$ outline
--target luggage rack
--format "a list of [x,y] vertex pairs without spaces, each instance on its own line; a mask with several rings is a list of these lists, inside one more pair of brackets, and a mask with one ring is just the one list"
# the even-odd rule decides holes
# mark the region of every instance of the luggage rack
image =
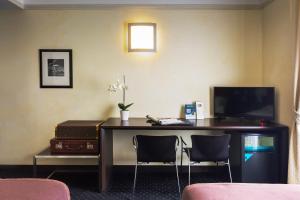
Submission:
[[[39,153],[33,156],[33,177],[37,177],[37,169],[38,165],[37,161],[42,159],[46,160],[51,159],[97,159],[97,163],[98,169],[100,166],[100,154],[96,155],[88,154],[51,154],[50,147],[48,147]],[[55,170],[51,172],[47,177],[49,180],[55,173],[60,172],[70,172],[70,170]],[[72,170],[72,172],[87,172],[87,170]],[[101,170],[99,169],[96,171],[98,172]]]

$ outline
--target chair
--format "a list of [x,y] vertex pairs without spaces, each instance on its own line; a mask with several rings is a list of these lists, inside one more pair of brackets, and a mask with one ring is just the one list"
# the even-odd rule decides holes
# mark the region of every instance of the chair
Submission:
[[187,155],[189,159],[189,177],[188,181],[190,186],[190,170],[191,164],[193,164],[208,161],[215,162],[219,165],[219,162],[224,162],[224,164],[228,166],[228,169],[230,178],[230,182],[232,182],[231,170],[230,166],[229,155],[229,146],[231,135],[227,134],[222,134],[224,135],[191,135],[192,147],[193,148],[188,148],[186,142],[181,138],[181,168],[182,166],[182,159],[183,153],[184,151]]
[[182,200],[206,200],[210,199],[219,200],[252,200],[256,199],[271,200],[299,200],[300,194],[300,184],[271,184],[239,183],[199,183],[197,184],[193,184],[186,187],[183,192],[182,196]]
[[17,179],[0,179],[0,199],[5,200],[71,200],[69,188],[63,183],[59,181],[47,179],[42,179],[22,178]]
[[151,162],[158,162],[167,163],[175,165],[176,169],[177,182],[178,186],[179,196],[180,194],[180,185],[178,172],[177,157],[176,155],[177,147],[179,144],[179,140],[177,136],[152,136],[138,135],[133,137],[133,145],[136,151],[137,155],[137,160],[135,168],[134,182],[133,189],[133,194],[135,191],[137,175],[137,170],[138,166],[144,164],[148,164]]

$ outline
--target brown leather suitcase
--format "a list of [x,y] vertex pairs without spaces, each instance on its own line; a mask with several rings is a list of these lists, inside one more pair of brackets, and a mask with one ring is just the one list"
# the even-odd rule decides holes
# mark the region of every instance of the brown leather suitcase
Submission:
[[99,143],[97,139],[91,140],[74,140],[53,138],[53,139],[50,140],[50,149],[52,154],[99,154]]
[[55,137],[61,139],[97,139],[100,133],[99,132],[99,128],[103,121],[78,120],[69,120],[58,124],[55,130]]

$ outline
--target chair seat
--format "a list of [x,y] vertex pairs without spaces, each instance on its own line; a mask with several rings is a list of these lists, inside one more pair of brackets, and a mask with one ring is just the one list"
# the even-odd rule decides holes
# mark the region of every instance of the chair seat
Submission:
[[[213,160],[199,159],[198,155],[197,157],[193,156],[193,154],[188,153],[191,152],[192,148],[190,147],[184,147],[183,149],[183,153],[184,151],[189,159],[190,157],[190,161],[198,163],[203,162],[220,162],[228,160],[226,159],[222,160],[224,159],[217,160],[211,161]],[[191,157],[188,156],[191,155]]]

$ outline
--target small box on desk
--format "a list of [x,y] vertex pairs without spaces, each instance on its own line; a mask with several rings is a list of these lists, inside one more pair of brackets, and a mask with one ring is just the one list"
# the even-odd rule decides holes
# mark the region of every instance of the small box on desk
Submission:
[[185,119],[194,119],[192,120],[196,119],[196,108],[194,104],[185,104]]

